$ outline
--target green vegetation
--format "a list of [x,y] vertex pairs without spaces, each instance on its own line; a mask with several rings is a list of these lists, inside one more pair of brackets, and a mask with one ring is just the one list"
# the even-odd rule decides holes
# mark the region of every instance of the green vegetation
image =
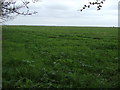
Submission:
[[84,88],[115,88],[120,86],[119,84],[118,77],[118,48],[117,41],[118,43],[117,36],[118,30],[117,28],[93,27],[63,27],[31,26],[3,26],[3,87],[28,88]]

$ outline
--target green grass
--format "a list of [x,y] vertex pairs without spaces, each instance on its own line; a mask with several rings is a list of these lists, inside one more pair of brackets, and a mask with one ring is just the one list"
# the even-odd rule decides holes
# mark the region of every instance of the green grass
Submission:
[[118,44],[117,46],[118,41],[117,36],[118,38],[118,30],[117,28],[95,27],[58,27],[36,26],[3,26],[3,82],[3,88],[9,87],[18,88],[114,88],[119,87],[118,75]]

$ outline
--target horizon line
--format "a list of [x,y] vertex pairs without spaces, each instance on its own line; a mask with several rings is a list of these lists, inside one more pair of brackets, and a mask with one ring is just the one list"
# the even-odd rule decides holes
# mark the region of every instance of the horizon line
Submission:
[[76,25],[34,25],[30,24],[26,25],[25,23],[25,25],[21,24],[4,24],[0,25],[1,26],[53,26],[57,27],[55,26],[61,27],[59,26],[66,27],[120,27],[118,26],[113,26],[115,25],[111,26],[100,26],[102,25],[98,26],[100,25],[96,26],[92,25],[94,26],[90,25],[91,26],[87,25],[89,26]]

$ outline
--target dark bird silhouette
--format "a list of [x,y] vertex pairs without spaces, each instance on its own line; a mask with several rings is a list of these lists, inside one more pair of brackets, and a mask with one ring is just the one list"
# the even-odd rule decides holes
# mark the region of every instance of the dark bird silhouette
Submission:
[[87,5],[84,5],[84,7],[87,7]]
[[100,4],[99,7],[102,7]]
[[100,8],[96,9],[98,10],[102,9]]
[[103,4],[103,1],[100,2]]
[[97,3],[97,5],[98,5],[102,3]]
[[95,4],[99,3],[97,2],[93,3]]
[[96,3],[93,2],[92,4],[94,5]]
[[90,5],[88,5],[88,8],[90,8]]
[[85,7],[82,8],[85,9]]
[[92,4],[90,1],[89,4]]

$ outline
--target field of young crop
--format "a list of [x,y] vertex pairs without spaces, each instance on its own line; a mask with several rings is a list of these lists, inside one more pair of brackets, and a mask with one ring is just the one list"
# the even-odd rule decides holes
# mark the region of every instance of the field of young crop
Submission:
[[2,63],[3,69],[3,88],[13,87],[14,88],[114,88],[119,87],[120,83],[118,79],[119,74],[118,73],[118,30],[117,28],[95,27],[66,27],[32,26],[3,26],[3,59]]

